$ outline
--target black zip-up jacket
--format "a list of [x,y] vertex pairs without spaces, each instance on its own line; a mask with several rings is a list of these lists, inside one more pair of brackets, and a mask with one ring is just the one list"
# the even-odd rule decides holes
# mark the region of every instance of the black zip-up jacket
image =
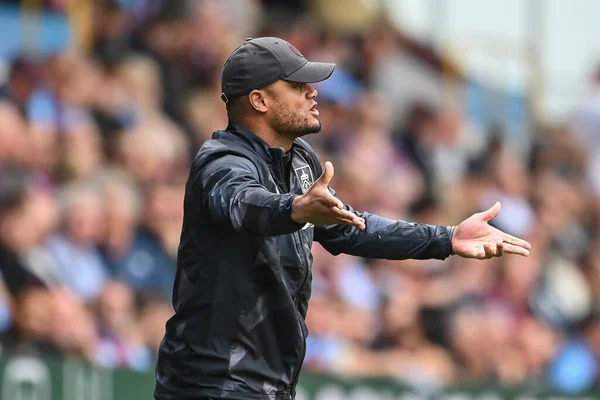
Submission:
[[366,220],[366,230],[346,225],[318,226],[296,223],[290,218],[293,199],[307,190],[322,173],[322,167],[314,150],[303,139],[296,139],[291,149],[291,167],[286,175],[282,159],[284,152],[282,148],[271,148],[258,137],[238,126],[230,125],[226,130],[217,132],[202,147],[193,162],[185,193],[183,226],[178,254],[178,267],[173,295],[175,314],[167,323],[165,336],[160,347],[156,373],[155,398],[161,400],[182,400],[206,397],[246,400],[257,399],[293,399],[305,352],[305,344],[308,333],[305,320],[311,289],[312,242],[317,241],[333,254],[345,253],[369,258],[408,259],[447,258],[451,253],[452,228],[398,221],[366,213],[355,212]]

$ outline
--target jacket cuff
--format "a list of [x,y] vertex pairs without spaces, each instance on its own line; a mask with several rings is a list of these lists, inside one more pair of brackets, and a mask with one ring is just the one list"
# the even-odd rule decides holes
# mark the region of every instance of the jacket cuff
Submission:
[[290,198],[284,200],[283,212],[287,218],[282,227],[284,231],[294,232],[301,229],[305,224],[303,223],[299,223],[295,222],[292,218],[292,208],[293,202],[297,195],[289,194],[285,195],[282,195]]
[[449,253],[450,255],[454,255],[455,254],[452,247],[452,240],[456,226],[446,226],[448,233],[449,245],[448,243],[449,249]]

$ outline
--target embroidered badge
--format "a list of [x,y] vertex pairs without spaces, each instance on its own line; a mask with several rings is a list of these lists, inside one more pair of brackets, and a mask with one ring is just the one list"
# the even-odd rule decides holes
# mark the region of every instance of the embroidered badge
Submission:
[[297,178],[300,182],[301,188],[304,194],[308,191],[314,182],[311,169],[308,165],[307,165],[294,169]]
[[292,51],[297,55],[301,57],[304,57],[302,53],[294,46],[292,44],[288,43],[289,46]]

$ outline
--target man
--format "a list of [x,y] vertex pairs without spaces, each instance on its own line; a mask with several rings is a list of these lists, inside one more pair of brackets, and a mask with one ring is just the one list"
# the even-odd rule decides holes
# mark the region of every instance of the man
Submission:
[[155,398],[160,400],[207,399],[293,399],[305,352],[307,329],[304,321],[311,289],[312,242],[317,241],[333,254],[345,253],[370,258],[405,259],[445,258],[454,253],[464,257],[488,258],[508,253],[528,256],[530,244],[496,230],[486,223],[500,211],[499,204],[484,212],[472,216],[455,228],[403,222],[356,211],[336,197],[329,185],[334,173],[332,163],[326,162],[324,170],[312,148],[299,137],[320,131],[315,89],[309,84],[327,79],[334,71],[334,64],[310,62],[291,44],[279,38],[247,39],[225,62],[222,74],[222,98],[226,104],[230,121],[227,129],[213,133],[213,139],[206,142],[194,160],[186,187],[184,206],[185,214],[178,256],[178,267],[173,297],[175,315],[168,321],[157,364]]

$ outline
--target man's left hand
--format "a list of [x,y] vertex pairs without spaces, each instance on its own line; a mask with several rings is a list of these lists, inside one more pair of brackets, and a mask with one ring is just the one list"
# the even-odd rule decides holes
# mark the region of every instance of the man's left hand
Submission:
[[456,227],[452,239],[452,249],[454,254],[467,258],[486,259],[494,257],[499,257],[505,254],[516,254],[528,257],[531,244],[524,240],[507,234],[489,225],[488,222],[499,214],[501,206],[498,201],[494,206],[487,210],[473,215],[465,220]]

